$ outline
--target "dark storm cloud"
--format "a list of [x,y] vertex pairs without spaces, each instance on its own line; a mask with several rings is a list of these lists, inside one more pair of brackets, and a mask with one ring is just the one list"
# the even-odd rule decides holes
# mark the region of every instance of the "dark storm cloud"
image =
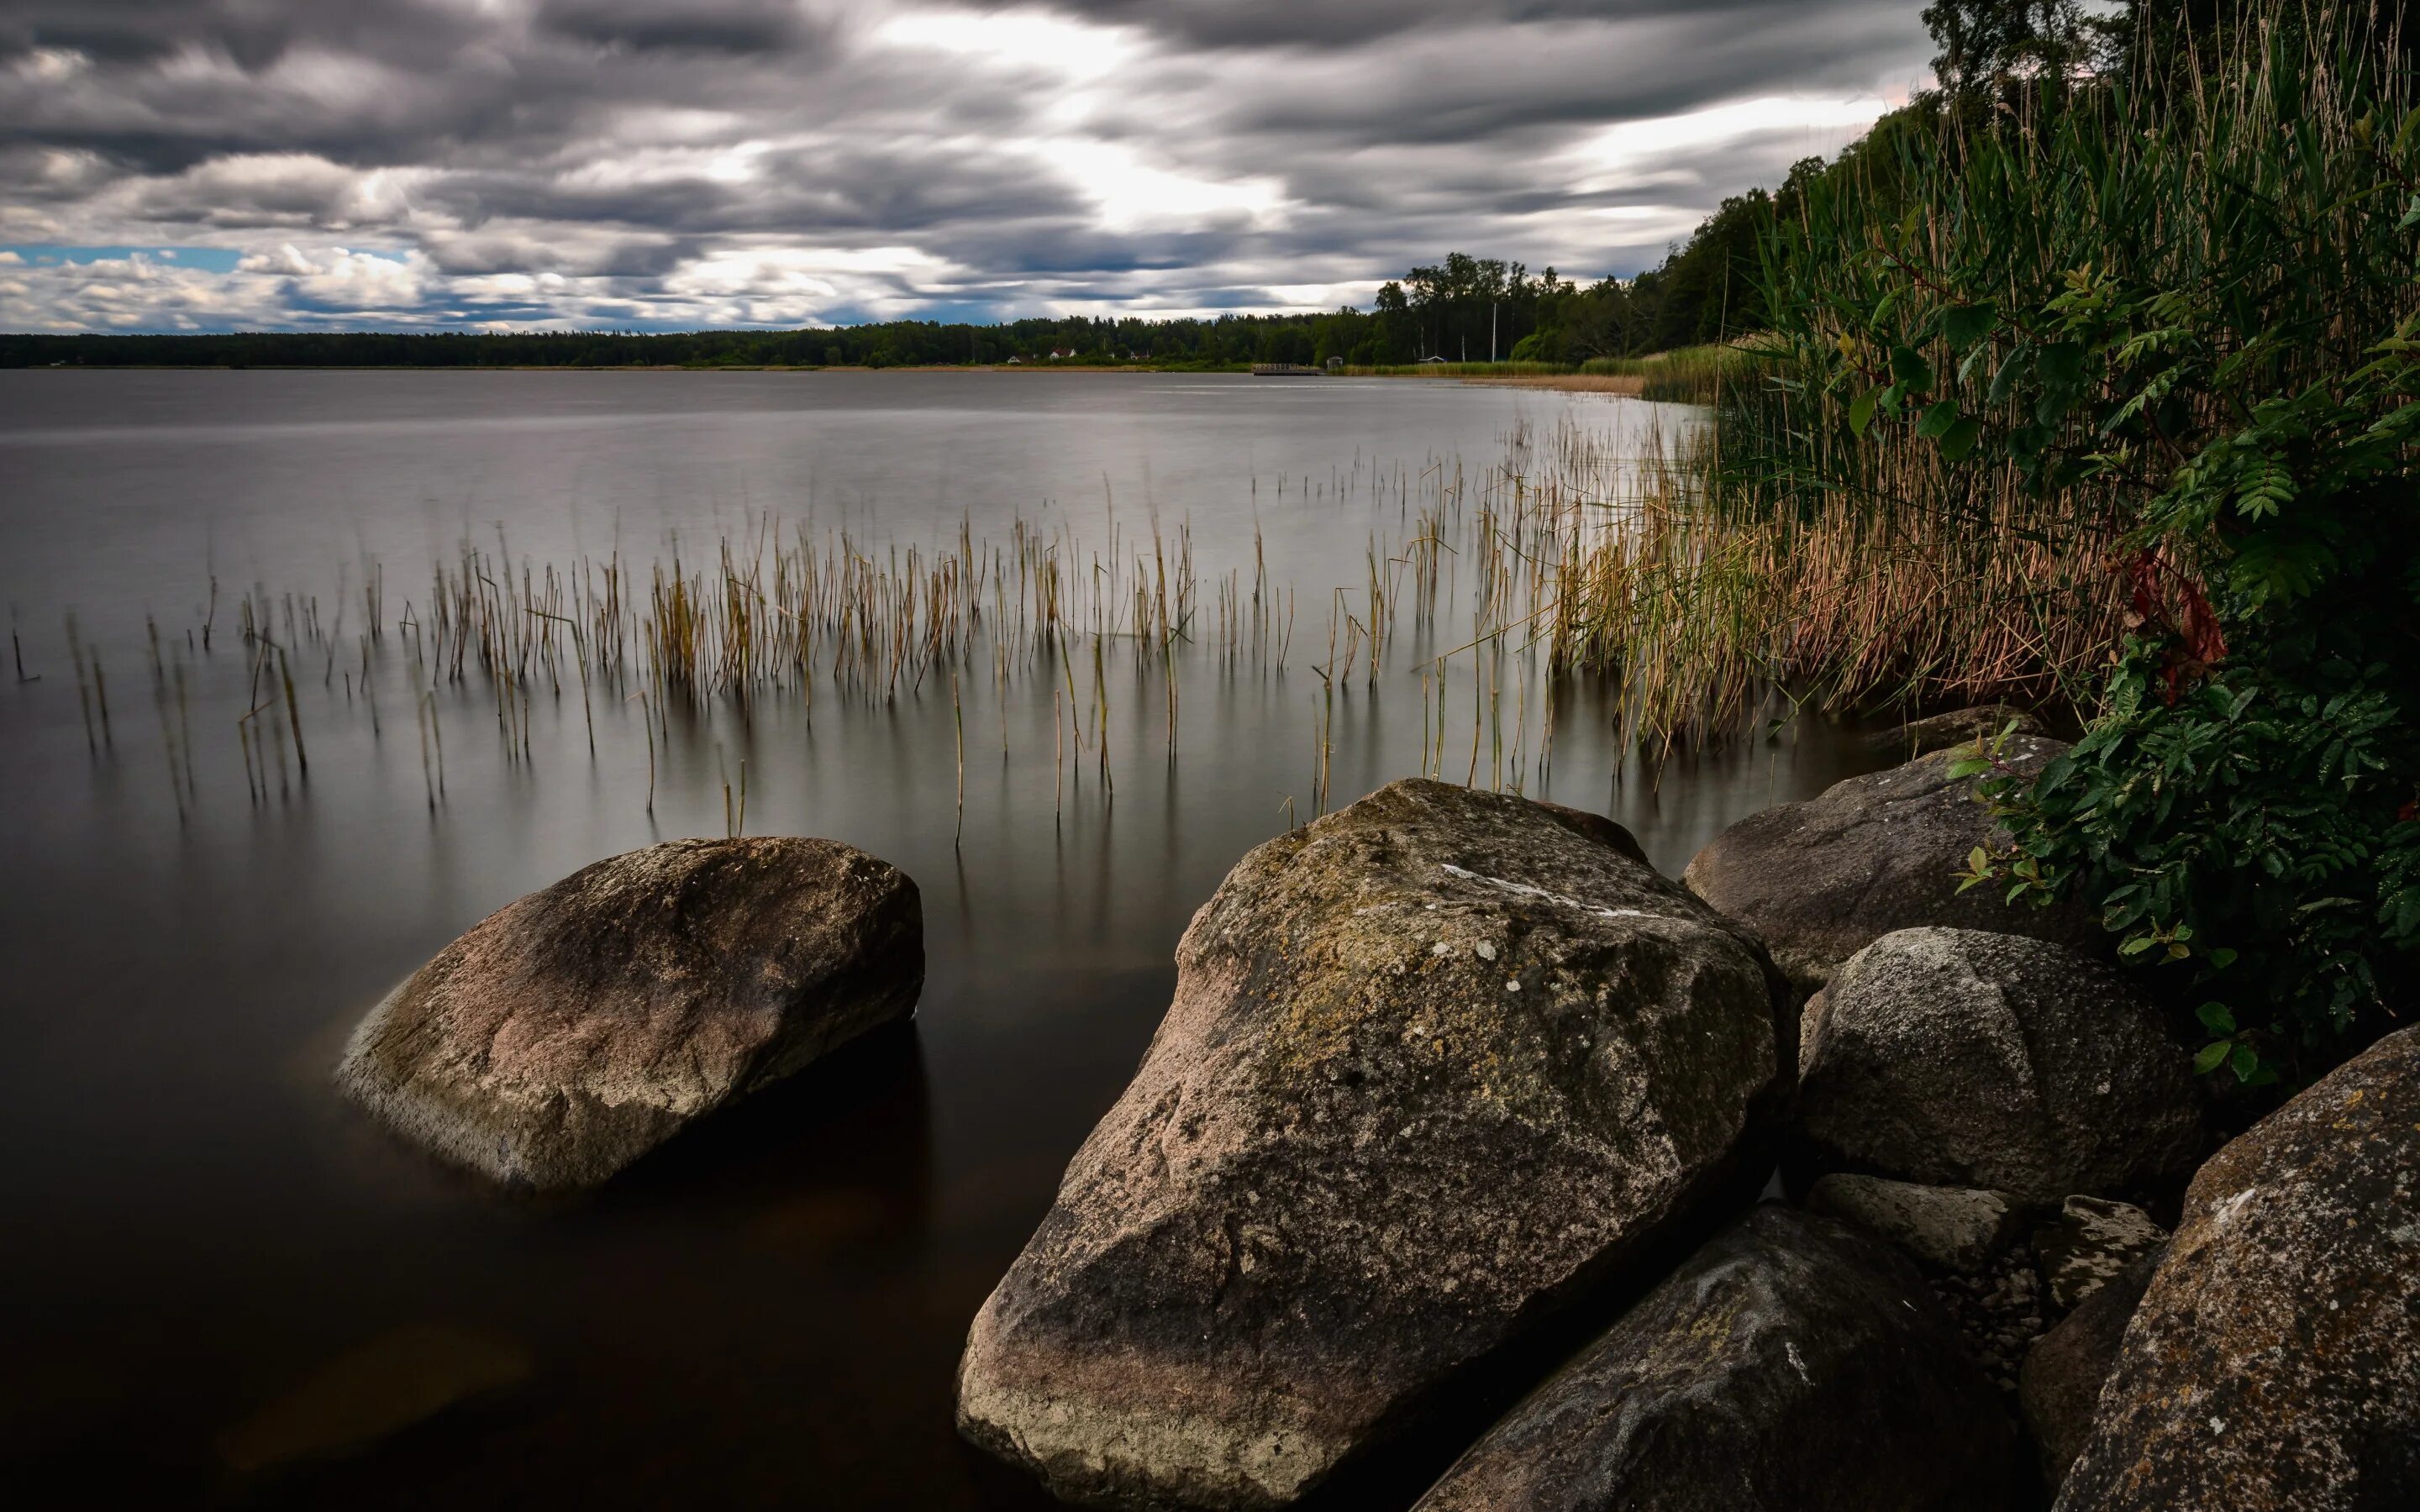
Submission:
[[[399,324],[442,317],[805,321],[831,310],[892,316],[929,306],[1006,311],[1094,303],[1160,309],[1269,306],[1283,288],[1366,298],[1369,281],[1460,246],[1590,275],[1634,270],[1722,198],[1840,141],[1890,97],[1924,81],[1920,0],[1071,0],[946,7],[903,0],[0,0],[0,246],[209,244],[247,255],[221,285],[165,262],[111,272],[111,300],[153,301],[179,320],[274,321],[285,312],[383,308]],[[10,268],[0,324],[145,320],[60,275]],[[1691,128],[1698,112],[1776,99],[1786,103]]]
[[791,0],[686,0],[675,6],[655,0],[543,0],[536,11],[537,24],[543,29],[593,44],[645,50],[699,51],[743,54],[783,52],[816,39],[820,33]]
[[1362,46],[1422,30],[1520,27],[1553,22],[1638,23],[1679,15],[1730,28],[1759,25],[1798,11],[1840,17],[1861,12],[1905,13],[1908,8],[1886,0],[1237,0],[1209,4],[1197,0],[1050,0],[1051,8],[1107,23],[1137,26],[1202,46],[1220,48],[1297,47],[1346,48]]

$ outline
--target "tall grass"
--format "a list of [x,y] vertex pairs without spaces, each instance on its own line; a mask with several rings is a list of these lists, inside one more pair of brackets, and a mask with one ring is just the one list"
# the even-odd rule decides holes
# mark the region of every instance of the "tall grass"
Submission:
[[[1998,490],[1959,513],[1875,511],[1851,493],[1820,493],[1789,511],[1744,501],[1725,463],[1722,434],[1712,426],[1675,438],[1649,461],[1630,500],[1599,510],[1563,556],[1551,630],[1557,665],[1614,676],[1628,736],[1656,749],[1734,735],[1771,692],[1799,705],[1842,711],[1891,701],[2050,701],[2102,661],[2120,626],[2124,598],[2101,561],[2107,537],[2076,514],[2078,501]],[[1900,487],[1927,486],[1930,480],[1898,479]]]
[[1746,343],[1690,347],[1637,357],[1591,359],[1578,369],[1584,375],[1637,379],[1640,397],[1659,402],[1718,404],[1730,385],[1754,379],[1753,347]]
[[[2062,700],[2086,707],[2126,627],[2123,542],[2146,500],[2211,438],[2247,422],[2256,400],[2340,382],[2416,302],[2406,199],[2420,192],[2410,164],[2420,123],[2389,53],[2341,7],[2285,5],[2202,50],[2148,59],[2136,77],[2044,83],[2037,92],[1986,108],[1933,101],[1928,130],[1888,131],[1811,181],[1768,241],[1765,279],[1777,330],[1743,347],[1673,355],[1704,371],[1696,394],[1719,401],[1719,425],[1680,446],[1644,507],[1578,547],[1556,634],[1567,664],[1618,673],[1642,735],[1668,740],[1726,729],[1768,684],[1825,708],[1898,699]],[[1635,361],[1590,370],[1640,373]]]

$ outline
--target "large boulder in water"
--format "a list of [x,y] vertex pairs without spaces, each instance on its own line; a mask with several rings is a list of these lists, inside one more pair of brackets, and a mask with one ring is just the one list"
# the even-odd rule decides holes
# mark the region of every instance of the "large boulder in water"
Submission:
[[2117,1364],[2101,1392],[2089,1439],[2059,1494],[2059,1512],[2128,1512],[2195,1507],[2244,1512],[2369,1512],[2420,1505],[2420,1028],[2386,1037],[2223,1149],[2193,1179],[2180,1226],[2126,1331]]
[[[1900,766],[1839,782],[1814,799],[1768,808],[1726,829],[1690,861],[1683,880],[1699,898],[1761,933],[1777,964],[1805,991],[1819,987],[1851,956],[1885,933],[1904,928],[1937,925],[2012,933],[2094,949],[2106,937],[2087,913],[2071,908],[2034,909],[2010,906],[1990,887],[1957,890],[1974,847],[2000,843],[1992,816],[1974,792],[1977,779],[1949,777],[1957,753],[1943,750]],[[2011,771],[2032,777],[2066,748],[2061,742],[2018,735],[2000,755]]]
[[2187,1049],[2170,1034],[2162,1013],[2108,968],[2063,946],[1979,931],[1927,928],[1898,931],[1869,945],[1845,964],[1804,1017],[1798,1126],[1812,1161],[1926,1183],[1989,1188],[2054,1208],[2068,1196],[2126,1189],[2189,1170],[2203,1143],[2201,1112]]
[[923,976],[921,904],[915,883],[887,862],[830,840],[766,838],[668,842],[597,862],[486,918],[396,988],[355,1030],[337,1072],[339,1086],[393,1126],[444,1158],[504,1181],[548,1189],[601,1182],[697,1118],[799,1070],[844,1041],[913,1011]]
[[959,1375],[959,1425],[972,1441],[1036,1470],[1061,1496],[1098,1504],[1250,1508],[1286,1505],[1357,1458],[1428,1421],[1455,1381],[1718,1202],[1752,1190],[1789,1090],[1789,991],[1752,939],[1671,883],[1525,799],[1409,779],[1255,849],[1235,867],[1181,939],[1174,1001],[1133,1082],[1075,1156],[1053,1208],[974,1321]]
[[1484,1436],[1419,1503],[1415,1512],[1980,1512],[2010,1505],[2016,1437],[1993,1387],[1962,1352],[1954,1326],[1913,1267],[1878,1242],[1827,1219],[1768,1204],[1753,1211],[1700,1250]]

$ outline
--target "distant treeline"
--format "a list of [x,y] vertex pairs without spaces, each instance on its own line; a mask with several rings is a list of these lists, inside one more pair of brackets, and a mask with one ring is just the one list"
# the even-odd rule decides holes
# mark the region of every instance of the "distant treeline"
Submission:
[[827,329],[709,331],[662,333],[564,331],[523,333],[334,332],[262,332],[210,334],[0,334],[0,366],[424,367],[874,366],[1024,363],[1218,369],[1264,363],[1386,366],[1440,358],[1452,362],[1507,360],[1575,364],[1594,359],[1634,356],[1712,341],[1756,327],[1761,311],[1731,301],[1752,288],[1755,237],[1772,201],[1761,192],[1728,205],[1659,268],[1629,280],[1607,278],[1583,285],[1548,270],[1533,277],[1522,263],[1456,254],[1382,286],[1373,308],[1309,315],[1230,316],[1214,318],[1033,318],[995,325],[905,320]]
[[334,332],[257,332],[211,334],[0,334],[0,366],[427,367],[871,366],[998,364],[1124,365],[1214,369],[1264,363],[1325,364],[1332,358],[1361,366],[1405,364],[1429,357],[1482,363],[1493,358],[1575,363],[1593,358],[1627,356],[1713,338],[1731,325],[1705,298],[1720,291],[1721,277],[1701,274],[1696,241],[1659,270],[1629,282],[1607,279],[1583,288],[1550,270],[1533,278],[1521,264],[1456,254],[1383,287],[1374,310],[1212,318],[1037,318],[995,325],[905,320],[826,329],[708,331],[665,333],[563,331],[522,333]]

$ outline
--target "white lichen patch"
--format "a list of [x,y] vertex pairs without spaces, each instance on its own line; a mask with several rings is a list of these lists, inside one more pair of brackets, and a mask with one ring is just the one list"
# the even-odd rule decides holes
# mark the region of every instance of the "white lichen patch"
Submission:
[[1587,902],[1528,884],[1487,876],[1450,863],[1441,863],[1442,870],[1448,874],[1462,880],[1479,883],[1515,897],[1537,900],[1604,918],[1652,917],[1643,910],[1609,907]]

